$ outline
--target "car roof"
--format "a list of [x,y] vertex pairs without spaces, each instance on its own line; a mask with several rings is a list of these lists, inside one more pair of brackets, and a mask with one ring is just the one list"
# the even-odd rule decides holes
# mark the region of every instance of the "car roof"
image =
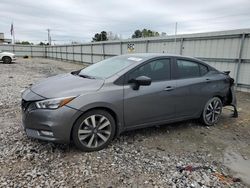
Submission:
[[193,57],[180,55],[167,53],[130,53],[122,55],[121,56],[129,58],[131,57],[136,58],[140,58],[143,60],[140,62],[143,62],[147,60],[149,60],[153,58],[162,57],[169,57],[184,58],[188,60],[192,60],[198,62],[207,66],[211,70],[216,70],[216,69],[205,62],[199,59]]
[[123,55],[121,56],[128,57],[135,57],[142,58],[143,60],[159,57],[177,57],[191,59],[199,61],[202,61],[200,60],[192,57],[180,55],[167,53],[130,53],[128,54]]

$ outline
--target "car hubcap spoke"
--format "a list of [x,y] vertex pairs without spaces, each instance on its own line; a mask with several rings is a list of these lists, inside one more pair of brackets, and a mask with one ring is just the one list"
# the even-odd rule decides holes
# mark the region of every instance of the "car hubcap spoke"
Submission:
[[85,125],[90,126],[88,119],[85,119],[84,121]]
[[210,103],[208,107],[208,110],[212,110],[213,108],[212,103]]
[[95,136],[93,133],[89,141],[87,146],[90,147],[91,147],[92,144]]
[[93,127],[96,127],[96,122],[94,114],[92,117],[91,115],[91,123]]
[[88,134],[84,135],[80,135],[79,138],[80,140],[84,140],[90,136],[91,136],[91,134]]
[[103,134],[99,133],[96,134],[105,142],[107,141],[107,139]]
[[109,125],[110,125],[109,121],[104,122],[106,123],[101,124],[98,128],[98,130],[100,130],[104,128]]
[[79,132],[77,133],[82,134],[90,134],[92,131],[88,129],[83,129],[85,130],[79,130]]
[[212,116],[212,112],[208,112],[210,113],[206,114],[206,117],[209,118]]
[[91,148],[95,148],[100,146],[107,142],[111,134],[111,123],[105,116],[97,114],[96,115],[92,115],[86,118],[82,123],[79,128],[78,133],[79,139],[82,144],[86,147]]

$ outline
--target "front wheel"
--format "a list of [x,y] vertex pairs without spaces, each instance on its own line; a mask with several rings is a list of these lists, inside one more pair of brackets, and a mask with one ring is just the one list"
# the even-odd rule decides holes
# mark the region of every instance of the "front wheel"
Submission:
[[83,151],[87,151],[87,152],[100,150],[104,148],[111,142],[114,137],[115,133],[115,121],[113,117],[106,111],[102,110],[93,110],[84,114],[78,119],[73,128],[72,134],[73,140],[77,148]]
[[217,123],[221,115],[222,111],[222,107],[223,107],[221,99],[217,97],[214,97],[209,100],[208,101],[205,106],[203,110],[203,112],[201,118],[203,123],[208,126],[215,125],[213,124]]
[[12,61],[13,60],[9,57],[6,56],[2,58],[3,62],[3,63],[8,64],[10,64]]

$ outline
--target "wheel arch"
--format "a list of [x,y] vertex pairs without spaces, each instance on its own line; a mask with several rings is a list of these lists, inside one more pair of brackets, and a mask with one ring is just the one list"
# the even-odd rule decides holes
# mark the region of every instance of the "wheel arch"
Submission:
[[12,61],[12,57],[7,55],[3,55],[5,56],[2,56],[1,60],[3,61],[3,59],[7,57],[11,59]]
[[215,97],[219,98],[221,101],[223,105],[224,105],[226,101],[226,97],[219,94],[215,95],[211,98]]

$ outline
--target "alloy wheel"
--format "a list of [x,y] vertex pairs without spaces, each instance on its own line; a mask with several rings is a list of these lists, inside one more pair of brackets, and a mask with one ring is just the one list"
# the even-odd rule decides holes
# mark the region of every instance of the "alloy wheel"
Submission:
[[101,146],[107,142],[108,141],[111,134],[111,130],[112,130],[111,124],[107,117],[103,116],[105,115],[98,114],[94,114],[96,115],[87,116],[89,117],[85,118],[79,127],[78,132],[78,138],[82,145],[88,148],[96,148]]
[[222,110],[222,105],[220,99],[216,98],[215,98],[206,106],[205,113],[205,117],[206,121],[210,124],[213,124],[218,121],[219,118],[221,114]]
[[3,57],[3,61],[6,65],[7,64],[11,63],[11,58],[9,57]]

